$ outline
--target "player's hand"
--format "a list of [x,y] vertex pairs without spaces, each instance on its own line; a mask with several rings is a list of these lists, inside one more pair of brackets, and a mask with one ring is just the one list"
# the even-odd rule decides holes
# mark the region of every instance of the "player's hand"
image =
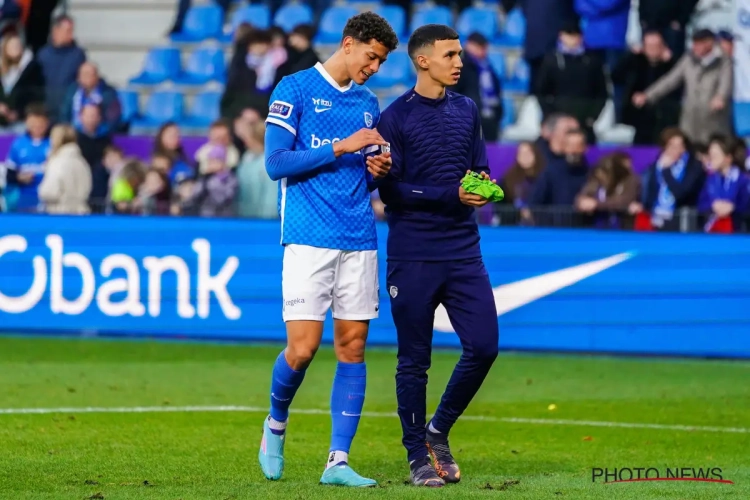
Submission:
[[635,93],[632,98],[632,101],[634,105],[638,108],[644,107],[647,102],[647,99],[645,94],[643,93]]
[[379,155],[373,156],[366,159],[367,168],[374,179],[383,179],[388,173],[392,165],[391,152],[387,152]]
[[496,179],[491,179],[489,175],[485,172],[483,170],[480,174],[483,180],[490,180],[493,184],[497,184],[497,183]]
[[376,145],[386,145],[387,143],[379,133],[374,129],[362,128],[347,138],[334,143],[334,153],[338,156],[345,153],[353,153],[361,150],[366,147]]
[[462,204],[473,207],[482,207],[487,204],[489,200],[479,195],[467,192],[461,185],[459,188],[459,198]]

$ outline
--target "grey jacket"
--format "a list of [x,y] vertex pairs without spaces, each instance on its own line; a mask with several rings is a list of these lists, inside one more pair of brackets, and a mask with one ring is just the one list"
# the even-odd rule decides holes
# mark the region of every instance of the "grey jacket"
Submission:
[[[717,47],[713,53],[703,60],[699,60],[689,53],[684,55],[672,70],[645,91],[649,103],[656,102],[680,86],[684,85],[683,103],[680,121],[680,127],[692,140],[707,143],[713,134],[730,134],[732,130],[731,117],[731,100],[733,81],[733,64],[730,59],[722,55]],[[721,98],[724,103],[723,110],[711,111],[710,103],[716,97]]]

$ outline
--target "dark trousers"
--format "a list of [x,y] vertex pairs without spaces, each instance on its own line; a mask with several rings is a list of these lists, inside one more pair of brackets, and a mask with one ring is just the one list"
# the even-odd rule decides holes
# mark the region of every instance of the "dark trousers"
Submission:
[[387,262],[387,286],[391,301],[392,313],[398,336],[398,362],[396,378],[398,407],[403,433],[402,441],[410,461],[426,457],[426,400],[427,372],[430,367],[435,309],[442,303],[461,342],[463,352],[445,391],[432,421],[437,430],[447,434],[480,388],[498,353],[498,321],[492,289],[489,278],[481,258],[467,260],[438,262]]

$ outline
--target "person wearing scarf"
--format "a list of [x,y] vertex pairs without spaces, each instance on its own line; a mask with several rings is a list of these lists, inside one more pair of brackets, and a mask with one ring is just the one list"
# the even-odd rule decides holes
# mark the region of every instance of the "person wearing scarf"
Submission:
[[705,217],[704,231],[709,232],[731,233],[739,230],[750,206],[750,183],[747,176],[734,163],[732,153],[732,146],[726,138],[721,137],[713,139],[709,147],[709,174],[700,195],[698,206],[698,212]]
[[642,213],[647,215],[653,228],[664,230],[679,230],[679,220],[674,216],[678,209],[685,207],[695,207],[705,179],[705,173],[703,167],[690,153],[688,149],[689,141],[681,130],[674,128],[663,131],[661,140],[663,147],[662,153],[657,160],[647,171],[644,177],[644,186],[642,203],[633,203],[630,208],[630,213],[634,215]]
[[92,63],[84,63],[79,70],[78,82],[71,85],[61,110],[60,119],[65,122],[70,123],[78,130],[82,129],[81,116],[84,107],[91,105],[97,106],[100,110],[102,118],[101,125],[101,136],[115,132],[120,123],[121,113],[121,108],[116,90],[109,85],[106,81],[100,78],[97,67]]

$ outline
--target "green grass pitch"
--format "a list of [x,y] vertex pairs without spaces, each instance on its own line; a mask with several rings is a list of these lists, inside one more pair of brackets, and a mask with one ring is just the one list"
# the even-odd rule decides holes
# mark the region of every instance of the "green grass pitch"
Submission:
[[[82,413],[72,409],[88,407],[120,408],[236,405],[267,408],[270,371],[280,346],[226,345],[0,337],[0,499],[277,499],[290,500],[384,498],[389,500],[417,498],[585,499],[750,499],[750,362],[647,359],[548,355],[501,354],[485,384],[465,415],[474,417],[460,420],[451,434],[451,444],[464,475],[461,484],[426,491],[405,485],[408,474],[396,411],[393,350],[369,350],[367,357],[369,373],[365,412],[349,458],[356,470],[379,481],[378,489],[356,490],[318,486],[328,450],[330,419],[326,412],[335,362],[331,349],[321,349],[291,409],[308,411],[292,413],[288,432],[286,473],[280,482],[266,482],[256,463],[263,413],[259,411],[187,411],[128,413]],[[592,468],[646,468],[718,467],[731,484],[672,481],[607,484],[592,481]],[[429,410],[433,411],[459,353],[436,351],[430,373]],[[8,410],[31,408],[71,408],[60,413],[22,414]]]

